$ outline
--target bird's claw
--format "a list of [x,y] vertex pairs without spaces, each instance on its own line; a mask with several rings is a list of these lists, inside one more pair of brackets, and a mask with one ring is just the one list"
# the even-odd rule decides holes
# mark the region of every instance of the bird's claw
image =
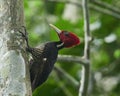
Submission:
[[[22,34],[22,38],[23,36],[26,40],[28,38],[28,34],[25,26],[20,26],[24,29],[22,30],[18,30],[18,32]],[[23,30],[24,30],[24,31],[23,32]]]
[[[30,47],[28,43],[28,34],[25,26],[20,26],[24,29],[22,30],[18,30],[20,34],[21,32],[22,36],[25,38],[27,45],[28,50]],[[24,30],[24,31],[23,32],[23,30]]]

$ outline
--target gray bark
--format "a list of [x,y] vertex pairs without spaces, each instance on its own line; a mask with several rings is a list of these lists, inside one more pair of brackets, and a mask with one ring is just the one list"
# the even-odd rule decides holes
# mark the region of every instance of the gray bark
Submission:
[[27,64],[27,56],[25,50],[26,45],[23,40],[21,34],[17,31],[22,25],[23,27],[24,22],[23,7],[23,0],[0,0],[0,96],[32,96],[31,93],[31,88],[29,80],[29,74]]

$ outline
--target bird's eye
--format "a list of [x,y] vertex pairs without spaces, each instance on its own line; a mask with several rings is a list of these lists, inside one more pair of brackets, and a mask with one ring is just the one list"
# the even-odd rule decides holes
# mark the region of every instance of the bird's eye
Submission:
[[64,32],[65,37],[66,36],[69,36],[69,32]]

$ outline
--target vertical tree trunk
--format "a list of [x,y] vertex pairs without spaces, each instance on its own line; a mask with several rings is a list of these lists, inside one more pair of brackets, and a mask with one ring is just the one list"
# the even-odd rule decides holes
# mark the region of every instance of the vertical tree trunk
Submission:
[[23,6],[23,0],[0,0],[0,96],[32,96],[31,93],[31,89],[29,79],[29,74],[26,60],[27,61],[25,49],[25,45],[24,40],[21,39],[21,34],[19,34],[17,30],[22,26],[24,25]]

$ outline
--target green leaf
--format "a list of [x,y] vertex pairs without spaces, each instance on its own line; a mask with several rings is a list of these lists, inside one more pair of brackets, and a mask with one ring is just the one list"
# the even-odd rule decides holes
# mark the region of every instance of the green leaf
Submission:
[[118,59],[119,57],[120,59],[120,49],[116,49],[118,50],[115,50],[114,55],[114,57]]

